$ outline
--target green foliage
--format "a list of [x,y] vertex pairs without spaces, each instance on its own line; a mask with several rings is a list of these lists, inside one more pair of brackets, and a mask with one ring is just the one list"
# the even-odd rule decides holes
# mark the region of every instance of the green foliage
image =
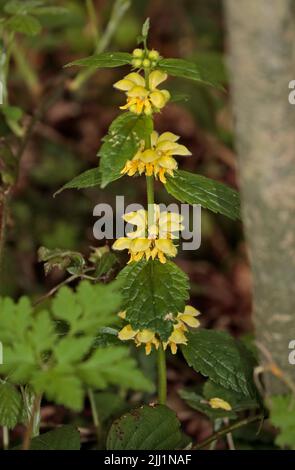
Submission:
[[98,68],[112,68],[129,64],[131,64],[132,59],[132,55],[128,53],[124,52],[105,52],[98,54],[85,58],[74,61],[66,65],[66,67],[74,66],[78,66]]
[[20,392],[16,388],[16,387],[8,382],[4,382],[0,381],[0,426],[5,426],[11,429],[13,429],[17,423],[18,423],[22,407],[22,398]]
[[211,381],[246,397],[256,399],[257,393],[253,378],[253,371],[255,363],[252,354],[245,348],[243,344],[233,338],[227,333],[219,331],[201,329],[187,333],[188,345],[183,347],[182,351],[187,362],[195,371],[199,372],[203,375],[209,377]]
[[122,282],[123,304],[123,310],[126,310],[126,320],[129,321],[134,329],[142,329],[147,328],[157,332],[161,336],[162,340],[167,340],[172,330],[172,322],[166,319],[167,314],[176,314],[183,311],[185,306],[185,302],[188,298],[189,285],[187,275],[178,268],[174,263],[170,262],[162,264],[158,261],[149,260],[132,263],[125,267],[119,274],[118,279]]
[[[94,346],[100,327],[114,324],[117,320],[117,313],[121,301],[117,281],[106,285],[99,284],[92,285],[87,281],[82,281],[75,292],[67,287],[62,287],[53,301],[51,312],[43,310],[34,312],[29,300],[23,297],[17,304],[9,298],[0,298],[0,339],[3,345],[4,355],[4,364],[0,366],[0,374],[9,376],[11,382],[18,384],[29,384],[36,393],[44,393],[48,399],[76,410],[81,410],[86,387],[93,387],[104,389],[110,385],[116,385],[137,390],[152,391],[152,385],[137,368],[136,361],[129,356],[128,348],[113,346],[95,349]],[[16,419],[16,413],[10,419]]]
[[209,400],[217,397],[222,399],[230,404],[232,408],[235,412],[239,412],[244,410],[255,409],[259,407],[260,405],[256,399],[257,398],[250,398],[240,393],[235,392],[231,389],[222,387],[221,385],[217,384],[210,380],[207,380],[203,388],[203,394],[205,399]]
[[71,274],[76,274],[78,275],[82,273],[85,265],[85,261],[82,255],[78,252],[73,251],[56,249],[50,250],[44,247],[40,247],[38,251],[38,260],[44,262],[44,266],[45,274],[48,274],[54,267],[58,267],[59,269],[63,269],[67,270]]
[[184,78],[192,80],[201,84],[208,85],[221,89],[223,88],[219,81],[210,76],[207,75],[206,72],[199,67],[193,62],[183,59],[167,58],[169,59],[161,59],[158,64],[157,68],[165,72],[169,75],[177,77]]
[[187,443],[187,439],[185,439],[180,429],[180,423],[172,410],[163,405],[149,406],[145,405],[137,409],[133,410],[129,413],[124,415],[113,423],[109,432],[107,440],[107,450],[171,450],[184,448]]
[[272,396],[270,402],[271,402],[270,409],[270,420],[273,425],[277,427],[280,431],[275,440],[276,444],[281,447],[288,447],[295,451],[295,402],[294,395],[280,395],[276,396]]
[[240,218],[240,201],[238,192],[223,184],[203,176],[184,171],[178,170],[174,172],[174,177],[168,176],[165,188],[167,189],[168,193],[183,203],[195,204],[199,204],[204,208],[208,209],[216,213],[220,213],[234,220]]
[[101,177],[100,172],[98,168],[92,168],[94,169],[87,170],[81,174],[75,177],[64,185],[57,191],[54,194],[55,197],[57,195],[66,189],[80,189],[92,187],[97,186],[101,184]]
[[184,401],[193,409],[198,411],[206,415],[210,420],[214,421],[217,419],[222,419],[226,418],[231,419],[236,419],[237,415],[234,410],[232,411],[227,411],[223,409],[212,409],[207,400],[201,395],[195,392],[187,390],[179,390],[179,394]]
[[40,435],[32,439],[30,446],[30,450],[80,450],[80,436],[79,432],[77,428],[71,425],[65,425],[56,429]]
[[137,115],[133,113],[126,112],[116,118],[112,123],[109,129],[108,135],[103,140],[103,144],[98,153],[100,157],[101,187],[104,188],[106,185],[122,176],[120,173],[128,159],[132,159],[138,149],[141,140],[144,140],[146,135],[150,135],[152,131],[152,122],[150,118],[144,115]]

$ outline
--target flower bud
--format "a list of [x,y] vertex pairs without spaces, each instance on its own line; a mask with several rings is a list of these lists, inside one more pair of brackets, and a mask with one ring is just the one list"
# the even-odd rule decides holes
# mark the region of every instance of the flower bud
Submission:
[[151,61],[148,59],[144,59],[142,63],[144,68],[149,68],[151,65]]
[[135,49],[134,49],[132,53],[133,57],[138,58],[142,58],[144,54],[144,50],[142,49],[137,48]]
[[158,61],[160,56],[158,51],[154,50],[151,50],[148,54],[148,58],[153,61]]
[[136,68],[141,68],[142,66],[142,60],[140,59],[133,59],[132,62],[132,66]]

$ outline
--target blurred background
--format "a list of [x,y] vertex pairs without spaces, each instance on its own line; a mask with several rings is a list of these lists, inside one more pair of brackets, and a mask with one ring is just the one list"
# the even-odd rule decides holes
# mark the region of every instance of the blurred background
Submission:
[[[108,31],[107,50],[133,51],[145,17],[150,17],[151,23],[149,47],[157,49],[163,57],[183,57],[191,59],[223,82],[225,92],[176,79],[169,79],[168,88],[182,99],[170,103],[156,118],[157,129],[161,132],[168,130],[182,136],[182,143],[191,149],[193,157],[179,161],[182,168],[219,180],[237,189],[236,157],[233,147],[233,131],[226,65],[226,40],[222,4],[220,0],[132,0],[112,31],[107,30],[115,2],[108,0],[93,0],[95,12],[89,8],[90,2],[79,0],[64,0],[53,4],[65,7],[67,11],[63,14],[42,15],[38,19],[43,29],[35,36],[17,35],[17,47],[12,52],[8,79],[9,89],[9,104],[22,109],[16,121],[16,126],[27,126],[37,113],[38,119],[21,153],[17,183],[13,188],[7,216],[6,247],[0,285],[1,294],[16,297],[26,294],[36,298],[64,279],[65,274],[55,269],[46,277],[42,264],[38,262],[37,251],[40,246],[73,250],[88,254],[91,246],[99,246],[91,231],[95,220],[91,212],[99,201],[114,204],[116,195],[125,195],[127,203],[145,201],[145,187],[139,177],[131,181],[124,177],[105,189],[67,190],[53,198],[53,194],[65,183],[83,171],[95,167],[98,163],[97,152],[110,123],[118,113],[124,97],[111,86],[129,69],[122,68],[97,71],[78,85],[75,79],[82,70],[77,68],[63,69],[65,63],[93,54],[97,45]],[[251,279],[241,224],[202,210],[202,242],[200,250],[180,252],[176,261],[189,275],[191,282],[191,303],[202,312],[202,326],[226,330],[243,337],[251,332]],[[169,367],[169,400],[187,426],[187,433],[207,435],[207,418],[192,419],[197,414],[184,406],[176,392],[179,387],[190,382],[190,368],[185,369],[181,358],[173,358]],[[18,147],[20,139],[13,134],[4,116],[0,115],[0,136],[8,141],[13,149]],[[160,183],[156,188],[159,202],[169,202],[168,196]],[[123,254],[119,259],[118,271],[126,259]],[[93,26],[95,17],[99,28]]]

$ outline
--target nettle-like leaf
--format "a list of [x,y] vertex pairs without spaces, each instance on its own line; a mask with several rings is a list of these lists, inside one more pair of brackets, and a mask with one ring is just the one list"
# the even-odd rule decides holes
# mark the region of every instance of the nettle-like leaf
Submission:
[[231,389],[225,388],[220,385],[215,383],[210,380],[207,380],[203,387],[203,394],[205,399],[209,400],[212,398],[220,398],[224,400],[230,404],[232,408],[235,412],[239,412],[244,410],[255,409],[259,407],[260,405],[256,398],[250,398],[242,394],[236,392]]
[[[30,445],[30,450],[80,450],[80,434],[77,428],[71,425],[65,425],[58,428],[48,432],[42,434],[32,439]],[[20,450],[20,446],[14,449],[15,450]]]
[[217,331],[201,329],[187,333],[188,344],[181,349],[187,362],[195,371],[199,372],[203,375],[209,377],[211,381],[223,387],[234,391],[246,397],[257,399],[257,393],[253,378],[253,373],[255,362],[253,357],[249,350],[240,342],[231,337],[228,333]]
[[107,439],[107,450],[169,450],[182,449],[187,445],[189,440],[182,433],[180,427],[180,423],[174,411],[163,405],[149,406],[145,405],[124,415],[113,423],[110,429]]
[[55,249],[52,250],[45,247],[40,247],[38,251],[38,259],[40,262],[44,262],[44,268],[46,276],[54,267],[67,270],[71,274],[75,274],[79,275],[82,273],[85,266],[85,261],[81,253],[67,250]]
[[212,409],[207,400],[201,395],[193,391],[187,390],[180,390],[179,393],[180,397],[193,409],[198,411],[206,415],[210,419],[214,421],[217,419],[221,419],[225,418],[232,419],[236,419],[237,415],[234,410],[228,411],[221,409]]
[[86,171],[75,177],[67,183],[65,184],[58,190],[54,193],[54,197],[63,191],[67,189],[81,189],[88,188],[96,186],[99,186],[101,183],[101,177],[100,172],[98,168],[94,168],[92,169],[86,170]]
[[19,421],[20,416],[23,402],[22,397],[20,393],[16,388],[16,387],[8,382],[2,382],[0,379],[0,426],[5,426],[11,429],[13,429]]
[[210,77],[206,72],[206,71],[193,62],[184,59],[173,58],[161,59],[157,65],[157,69],[161,70],[172,76],[189,79],[204,85],[209,85],[222,90],[224,89],[218,79],[213,77],[211,73]]
[[117,67],[129,64],[131,64],[133,58],[131,54],[126,52],[102,52],[104,53],[97,54],[81,59],[76,60],[66,65],[65,67],[75,66],[79,66],[95,68],[110,68]]
[[273,425],[277,427],[280,431],[275,440],[276,444],[281,447],[287,447],[295,451],[295,403],[293,395],[279,395],[277,396],[272,396],[270,400],[271,405],[270,408],[270,420]]
[[108,135],[103,140],[103,144],[98,153],[100,157],[101,187],[103,188],[111,182],[121,177],[121,171],[125,165],[126,161],[133,158],[137,151],[141,140],[144,140],[146,135],[150,135],[152,131],[152,121],[150,117],[143,115],[138,115],[129,112],[125,112],[117,117],[112,123],[109,129]]
[[240,218],[240,200],[238,192],[231,188],[221,183],[203,176],[184,171],[178,170],[174,172],[174,176],[167,177],[167,182],[165,186],[167,192],[183,203],[194,204],[200,204],[203,208],[208,209],[216,213],[222,214],[234,220]]
[[167,340],[172,330],[172,321],[166,318],[168,313],[175,314],[183,311],[188,297],[189,284],[187,275],[178,268],[176,264],[169,262],[162,264],[158,261],[143,261],[129,264],[121,271],[118,278],[122,283],[123,303],[123,309],[126,310],[126,320],[129,321],[134,329],[143,329],[148,328],[158,333],[163,340]]

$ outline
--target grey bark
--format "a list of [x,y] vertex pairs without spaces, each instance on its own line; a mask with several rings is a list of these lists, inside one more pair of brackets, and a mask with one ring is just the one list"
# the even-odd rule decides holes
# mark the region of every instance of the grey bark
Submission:
[[[254,319],[257,340],[269,353],[285,374],[295,382],[295,365],[289,364],[289,342],[295,339],[295,105],[291,105],[288,100],[289,90],[288,83],[295,78],[295,41],[294,0],[225,0],[225,8],[228,32],[229,48],[229,60],[236,132],[236,143],[239,159],[239,168],[242,202],[242,211],[246,237],[248,244],[253,277]],[[267,392],[272,393],[282,392],[282,386],[278,379],[271,378],[267,379]],[[261,360],[265,363],[270,362],[262,355]]]

